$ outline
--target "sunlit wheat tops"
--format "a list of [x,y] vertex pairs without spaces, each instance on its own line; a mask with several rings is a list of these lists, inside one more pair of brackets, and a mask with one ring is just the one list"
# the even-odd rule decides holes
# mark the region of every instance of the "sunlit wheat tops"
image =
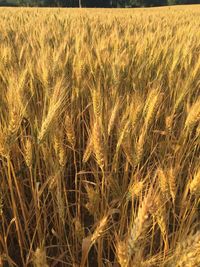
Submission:
[[191,193],[196,195],[199,196],[200,196],[200,168],[194,175],[193,179],[190,184],[190,189]]
[[104,9],[0,8],[0,15],[0,266],[18,267],[71,267],[115,267],[200,267],[200,209],[200,49],[200,5],[188,5],[143,9]]
[[43,118],[41,128],[38,134],[38,142],[42,142],[42,141],[45,137],[49,131],[53,126],[53,123],[57,120],[59,119],[59,115],[64,107],[64,103],[66,106],[66,88],[64,87],[63,86],[61,82],[59,82],[59,84],[52,90],[54,90],[49,102],[49,105],[47,113]]
[[190,234],[187,239],[178,243],[175,253],[175,257],[172,261],[170,266],[179,267],[184,266],[189,267],[194,267],[199,266],[200,262],[200,239],[200,235],[199,230],[198,232],[192,235]]
[[198,98],[196,102],[192,105],[190,109],[186,120],[185,125],[188,129],[191,129],[195,124],[196,123],[200,121],[200,98]]

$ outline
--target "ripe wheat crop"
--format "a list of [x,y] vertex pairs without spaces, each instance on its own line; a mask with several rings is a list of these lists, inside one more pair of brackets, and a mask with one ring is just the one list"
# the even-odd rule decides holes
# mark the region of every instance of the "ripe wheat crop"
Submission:
[[200,83],[200,5],[146,9],[93,10],[85,9],[46,9],[6,8],[0,9],[0,266],[39,267],[56,266],[89,267],[196,267],[200,266]]

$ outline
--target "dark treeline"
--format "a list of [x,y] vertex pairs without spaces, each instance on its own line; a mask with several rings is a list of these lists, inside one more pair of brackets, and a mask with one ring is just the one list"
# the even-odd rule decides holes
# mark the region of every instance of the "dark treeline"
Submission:
[[64,7],[127,7],[158,6],[168,5],[181,4],[196,4],[200,3],[200,0],[0,0],[0,6],[4,6],[8,5],[13,6],[37,6]]

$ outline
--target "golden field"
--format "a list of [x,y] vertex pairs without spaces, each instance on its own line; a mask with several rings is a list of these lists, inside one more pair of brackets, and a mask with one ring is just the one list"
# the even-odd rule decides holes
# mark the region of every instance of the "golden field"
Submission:
[[104,10],[0,8],[0,266],[71,267],[196,267],[200,266],[200,82],[200,5],[145,9],[118,9]]

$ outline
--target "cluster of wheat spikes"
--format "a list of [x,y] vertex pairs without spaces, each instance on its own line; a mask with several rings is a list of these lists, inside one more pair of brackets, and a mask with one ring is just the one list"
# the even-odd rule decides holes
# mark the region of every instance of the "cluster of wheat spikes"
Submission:
[[123,10],[99,10],[19,9],[0,9],[0,266],[71,267],[118,267],[196,267],[200,266],[200,90],[200,6],[187,6],[170,8]]

